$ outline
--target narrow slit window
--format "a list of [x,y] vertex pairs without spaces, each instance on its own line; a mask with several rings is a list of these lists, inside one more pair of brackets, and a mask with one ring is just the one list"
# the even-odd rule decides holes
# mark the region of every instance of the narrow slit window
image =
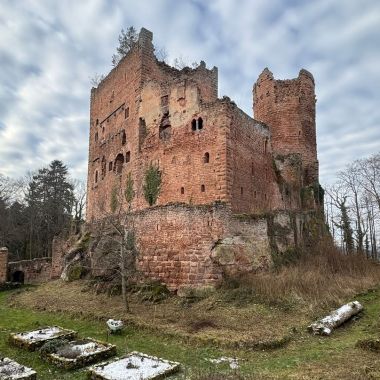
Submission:
[[209,163],[210,157],[209,153],[207,151],[204,155],[203,160],[204,163]]
[[185,192],[184,187],[181,187],[181,194],[183,195]]
[[109,163],[109,171],[112,171],[113,167],[113,163],[111,160]]
[[126,107],[125,112],[125,118],[126,120],[129,116],[129,107]]
[[197,127],[196,123],[197,125],[197,123],[195,119],[193,119],[191,124],[192,126],[192,131],[196,131]]
[[127,163],[130,162],[130,157],[131,155],[129,150],[128,152],[126,152],[125,162]]
[[203,129],[203,120],[200,116],[198,119],[198,123],[197,128],[199,130]]
[[201,186],[201,192],[205,192],[205,186],[203,183]]
[[122,145],[125,145],[126,143],[127,138],[126,137],[126,133],[124,129],[122,132]]
[[95,174],[95,185],[98,181],[98,172],[96,169]]

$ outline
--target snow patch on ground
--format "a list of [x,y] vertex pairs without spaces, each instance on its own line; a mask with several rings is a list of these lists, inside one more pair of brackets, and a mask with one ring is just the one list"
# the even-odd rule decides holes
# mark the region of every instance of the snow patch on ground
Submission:
[[235,369],[239,368],[238,360],[240,360],[236,358],[226,357],[219,357],[221,358],[213,359],[206,359],[210,362],[214,364],[219,364],[225,362],[229,363],[229,365],[231,369]]
[[103,364],[99,364],[91,368],[92,372],[106,380],[153,380],[160,376],[174,372],[179,369],[180,364],[175,362],[171,362],[155,357],[136,352],[131,352],[127,357]]
[[36,372],[32,369],[24,366],[8,358],[0,358],[0,379],[9,380],[24,379],[36,374]]
[[65,331],[59,328],[60,327],[52,326],[54,327],[49,327],[41,329],[23,333],[17,334],[15,334],[16,337],[22,340],[32,342],[40,341],[49,339],[58,335]]

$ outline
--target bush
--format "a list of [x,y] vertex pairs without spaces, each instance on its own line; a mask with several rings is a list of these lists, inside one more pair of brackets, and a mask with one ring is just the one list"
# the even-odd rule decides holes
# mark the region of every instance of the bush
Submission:
[[56,352],[57,354],[58,355],[64,358],[71,359],[75,359],[79,356],[81,355],[81,350],[78,348],[74,348],[69,345],[65,345]]
[[79,280],[84,272],[83,267],[79,265],[74,265],[76,266],[71,267],[68,272],[68,281],[74,281]]
[[170,292],[166,286],[158,281],[151,281],[141,284],[135,285],[134,289],[135,289],[136,293],[140,298],[143,301],[149,302],[156,303],[160,302],[166,299],[170,296]]
[[57,353],[58,350],[69,343],[68,340],[64,339],[53,339],[55,340],[51,340],[43,344],[39,350],[40,354],[43,356],[54,353]]

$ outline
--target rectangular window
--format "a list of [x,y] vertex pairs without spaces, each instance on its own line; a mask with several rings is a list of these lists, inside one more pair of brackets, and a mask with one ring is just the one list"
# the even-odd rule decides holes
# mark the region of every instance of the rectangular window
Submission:
[[166,96],[162,96],[161,99],[161,106],[164,107],[168,105],[168,95],[164,95]]
[[129,107],[126,107],[125,112],[125,118],[126,120],[129,116]]

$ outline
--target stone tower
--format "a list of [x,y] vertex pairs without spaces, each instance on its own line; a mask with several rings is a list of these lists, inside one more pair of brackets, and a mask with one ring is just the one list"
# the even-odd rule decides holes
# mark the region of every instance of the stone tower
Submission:
[[299,73],[297,78],[289,80],[278,80],[274,79],[273,74],[267,68],[263,70],[253,88],[253,110],[255,119],[268,125],[270,129],[272,138],[271,142],[274,155],[285,156],[296,153],[300,154],[302,159],[303,181],[303,187],[318,182],[318,169],[315,114],[316,103],[314,79],[311,73],[303,69]]

